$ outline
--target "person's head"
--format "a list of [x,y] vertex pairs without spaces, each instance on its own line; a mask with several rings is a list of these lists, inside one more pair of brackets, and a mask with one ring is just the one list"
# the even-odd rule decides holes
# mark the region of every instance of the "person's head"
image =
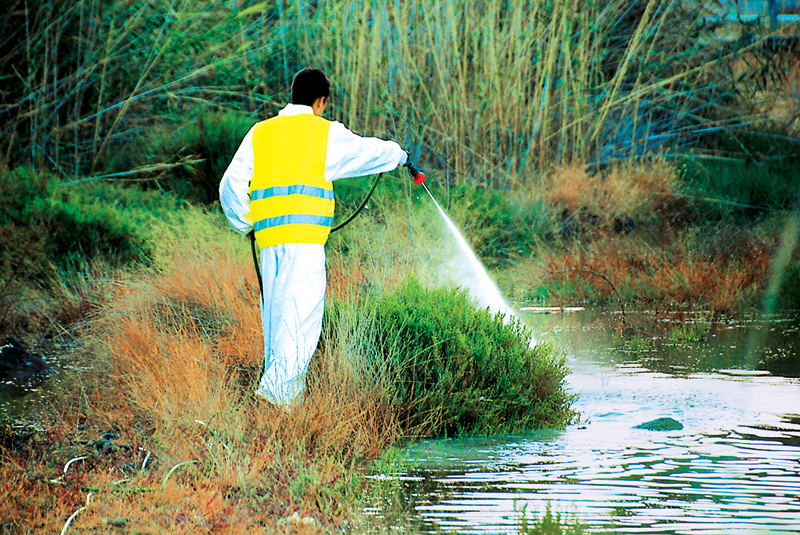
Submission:
[[330,82],[323,72],[319,69],[313,68],[307,68],[296,73],[292,80],[291,91],[292,104],[306,105],[314,108],[315,113],[321,115],[330,96]]

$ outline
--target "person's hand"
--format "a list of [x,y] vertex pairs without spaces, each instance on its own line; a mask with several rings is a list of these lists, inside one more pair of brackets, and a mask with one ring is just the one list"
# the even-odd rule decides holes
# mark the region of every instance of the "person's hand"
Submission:
[[418,185],[420,185],[424,183],[426,179],[426,175],[421,171],[414,166],[409,160],[404,165],[408,170],[412,177],[413,182]]

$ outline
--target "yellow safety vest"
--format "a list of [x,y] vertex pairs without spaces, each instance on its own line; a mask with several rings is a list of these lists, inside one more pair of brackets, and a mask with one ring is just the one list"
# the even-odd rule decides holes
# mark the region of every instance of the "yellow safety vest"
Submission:
[[250,185],[250,217],[253,222],[257,244],[260,249],[286,243],[302,243],[325,244],[332,226],[335,204],[332,184],[326,181],[324,176],[328,134],[330,122],[310,113],[291,116],[279,116],[257,123],[253,132],[253,150],[254,158],[253,175]]

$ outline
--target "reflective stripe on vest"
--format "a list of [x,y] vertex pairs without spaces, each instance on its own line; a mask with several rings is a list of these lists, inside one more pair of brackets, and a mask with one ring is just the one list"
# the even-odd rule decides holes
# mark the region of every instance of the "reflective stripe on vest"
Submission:
[[298,185],[292,186],[282,186],[265,189],[255,190],[251,192],[250,196],[251,200],[257,200],[264,199],[268,197],[299,194],[333,200],[334,198],[333,190],[324,189],[311,186]]
[[333,220],[334,200],[332,185],[325,180],[324,175],[329,122],[323,118],[308,114],[291,116],[280,116],[258,123],[253,132],[254,168],[250,188],[250,216],[254,223],[256,240],[260,248],[286,243],[315,243],[324,244],[327,240]]
[[256,232],[261,230],[275,227],[283,225],[298,224],[332,226],[333,218],[329,217],[304,214],[289,214],[291,215],[280,216],[257,221],[254,226]]

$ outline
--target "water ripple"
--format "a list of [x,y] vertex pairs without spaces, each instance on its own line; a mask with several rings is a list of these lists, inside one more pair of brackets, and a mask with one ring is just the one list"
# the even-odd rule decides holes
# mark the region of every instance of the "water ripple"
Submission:
[[[579,374],[571,379],[571,386],[581,393],[580,409],[588,415],[587,422],[564,431],[479,439],[420,442],[406,451],[408,458],[416,462],[403,485],[423,531],[456,530],[460,533],[517,533],[522,509],[540,516],[547,507],[597,528],[611,528],[623,533],[703,534],[800,533],[800,427],[794,414],[800,414],[800,384],[795,380],[760,376],[750,377],[707,375],[678,379],[641,373],[598,378]],[[682,431],[658,432],[633,429],[640,422],[667,415],[685,423]]]

